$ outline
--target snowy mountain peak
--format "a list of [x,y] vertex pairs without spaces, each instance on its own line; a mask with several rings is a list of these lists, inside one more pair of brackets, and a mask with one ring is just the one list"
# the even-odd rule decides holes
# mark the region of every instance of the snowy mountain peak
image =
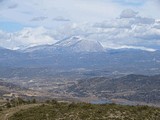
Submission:
[[74,36],[70,37],[70,38],[59,41],[56,43],[52,45],[43,45],[39,46],[31,47],[23,51],[26,52],[42,52],[42,51],[47,53],[62,52],[104,52],[105,50],[101,44],[97,41],[94,41],[88,40],[82,37],[78,36]]
[[69,39],[77,40],[75,39],[79,40],[81,40],[84,39],[80,36],[73,36]]
[[63,40],[56,43],[55,42],[55,46],[64,47],[69,47],[83,40],[85,38],[83,38],[79,36],[73,36],[68,39]]
[[93,41],[85,39],[79,36],[73,36],[68,39],[57,42],[55,45],[60,48],[64,48],[70,51],[75,52],[103,52],[104,50],[103,46],[97,41]]

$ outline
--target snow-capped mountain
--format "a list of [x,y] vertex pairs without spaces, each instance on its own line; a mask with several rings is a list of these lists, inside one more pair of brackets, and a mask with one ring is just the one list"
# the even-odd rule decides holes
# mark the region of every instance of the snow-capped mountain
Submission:
[[105,50],[101,44],[97,41],[91,41],[81,37],[77,36],[73,36],[67,39],[65,39],[56,43],[52,45],[44,45],[32,47],[25,50],[25,52],[38,52],[42,51],[48,53],[54,53],[55,51],[58,52],[104,52]]
[[79,36],[74,36],[68,39],[63,40],[56,43],[55,46],[58,48],[63,48],[69,51],[78,52],[103,52],[104,50],[103,46],[97,41],[91,41],[86,39]]
[[46,52],[47,53],[54,52],[56,48],[55,49],[54,45],[40,45],[38,46],[30,47],[26,49],[22,50],[22,52],[30,53],[35,52]]

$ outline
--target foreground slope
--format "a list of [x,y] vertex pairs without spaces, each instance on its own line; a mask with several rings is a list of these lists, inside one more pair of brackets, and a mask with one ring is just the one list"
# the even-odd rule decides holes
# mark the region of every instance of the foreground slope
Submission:
[[31,104],[29,105],[24,105],[16,107],[11,108],[0,112],[0,120],[9,120],[7,119],[16,113],[22,110],[28,109],[39,105],[37,104]]
[[18,112],[8,119],[11,120],[61,120],[99,120],[97,119],[106,120],[123,120],[121,119],[128,120],[146,120],[144,119],[151,120],[159,120],[160,118],[160,110],[159,108],[155,108],[144,106],[123,106],[111,104],[109,105],[95,105],[83,103],[76,103],[78,104],[73,103],[69,104],[67,103],[56,103],[52,104],[45,104],[24,110]]

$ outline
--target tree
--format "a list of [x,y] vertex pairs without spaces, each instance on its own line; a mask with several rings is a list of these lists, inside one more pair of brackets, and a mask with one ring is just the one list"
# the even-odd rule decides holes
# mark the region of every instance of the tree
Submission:
[[53,99],[52,102],[52,104],[57,104],[58,102],[57,101]]
[[34,99],[33,98],[32,103],[36,103],[36,99]]
[[7,101],[6,106],[7,108],[11,108],[11,104],[8,102]]

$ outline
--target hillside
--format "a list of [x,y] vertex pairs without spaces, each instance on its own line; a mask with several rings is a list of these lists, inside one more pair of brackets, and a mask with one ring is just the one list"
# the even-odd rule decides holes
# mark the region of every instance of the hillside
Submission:
[[156,104],[160,104],[160,76],[158,75],[153,76],[135,75],[131,74],[123,77],[114,78],[98,77],[94,78],[86,79],[79,80],[77,84],[75,84],[68,88],[68,92],[69,92],[73,93],[71,94],[78,97],[87,97],[92,94],[97,96],[100,98],[105,98],[109,100],[116,99],[122,99],[132,101],[148,103]]
[[26,89],[12,83],[7,82],[4,80],[0,79],[0,97],[1,97],[6,94],[9,94],[13,92],[18,91],[26,90]]
[[52,103],[48,104],[42,104],[42,105],[27,109],[22,110],[16,113],[8,119],[11,120],[61,120],[100,120],[123,120],[121,119],[128,120],[146,120],[144,119],[151,120],[156,120],[160,119],[160,109],[158,108],[149,107],[145,106],[124,106],[111,104],[109,105],[97,105],[81,103],[76,103],[78,104],[72,103]]

